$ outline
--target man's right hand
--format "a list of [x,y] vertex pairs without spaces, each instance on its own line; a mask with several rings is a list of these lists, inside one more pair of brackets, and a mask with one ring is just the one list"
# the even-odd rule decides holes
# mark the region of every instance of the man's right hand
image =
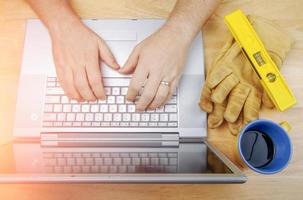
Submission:
[[62,19],[62,21],[57,24],[55,28],[50,31],[52,42],[53,54],[57,75],[61,86],[65,92],[65,93],[70,99],[74,99],[80,101],[93,101],[97,99],[104,99],[105,95],[103,86],[100,65],[102,61],[112,68],[116,70],[120,68],[109,48],[101,38],[87,27],[79,20],[75,20],[71,21]]

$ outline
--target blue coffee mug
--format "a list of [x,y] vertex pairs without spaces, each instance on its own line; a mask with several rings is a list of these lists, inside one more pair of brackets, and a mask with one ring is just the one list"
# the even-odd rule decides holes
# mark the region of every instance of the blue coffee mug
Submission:
[[[263,174],[274,174],[279,172],[286,168],[290,161],[292,156],[292,144],[290,139],[287,133],[290,129],[288,122],[283,122],[279,124],[269,120],[259,119],[261,120],[256,120],[251,122],[244,127],[241,131],[238,136],[238,141],[237,145],[239,154],[241,159],[249,168],[256,172]],[[243,137],[248,131],[258,131],[265,134],[271,139],[274,146],[275,151],[272,159],[269,163],[264,166],[260,167],[255,167],[250,164],[245,158],[243,154],[243,150],[241,144]]]

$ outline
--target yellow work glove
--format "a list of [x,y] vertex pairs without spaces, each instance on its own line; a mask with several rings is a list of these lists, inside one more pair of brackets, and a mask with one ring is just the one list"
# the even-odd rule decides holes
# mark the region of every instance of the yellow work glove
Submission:
[[[259,80],[250,63],[234,40],[230,37],[212,64],[212,67],[207,76],[206,81],[201,94],[200,105],[201,109],[209,113],[208,122],[208,126],[211,128],[215,128],[219,126],[223,123],[224,119],[228,122],[230,130],[233,134],[237,134],[244,123],[245,124],[258,118],[261,105],[261,103],[268,107],[274,107],[261,85]],[[273,23],[260,17],[248,16],[249,20],[261,39],[274,62],[276,63],[278,67],[281,67],[286,55],[290,49],[292,44],[291,38],[282,31]]]

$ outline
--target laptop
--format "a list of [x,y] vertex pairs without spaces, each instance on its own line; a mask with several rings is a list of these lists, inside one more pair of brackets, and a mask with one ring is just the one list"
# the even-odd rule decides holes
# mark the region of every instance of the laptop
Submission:
[[[246,179],[239,169],[220,152],[207,142],[206,114],[198,106],[200,90],[204,82],[204,66],[202,41],[202,33],[198,34],[191,46],[183,75],[173,96],[164,106],[155,110],[137,113],[133,102],[126,101],[125,97],[131,77],[119,74],[105,65],[101,67],[107,99],[80,103],[67,99],[56,77],[52,54],[50,36],[40,20],[27,20],[24,48],[17,101],[14,130],[15,141],[11,144],[0,147],[0,154],[6,151],[5,155],[11,158],[8,167],[0,167],[0,182],[140,182],[163,183],[243,183]],[[123,65],[136,44],[153,33],[162,26],[165,20],[149,20],[145,19],[127,20],[106,20],[97,19],[82,21],[90,28],[104,39],[116,57],[118,63]]]

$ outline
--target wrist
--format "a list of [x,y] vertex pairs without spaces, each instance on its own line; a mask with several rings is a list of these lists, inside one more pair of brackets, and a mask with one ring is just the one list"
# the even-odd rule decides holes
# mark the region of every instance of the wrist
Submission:
[[167,21],[163,27],[161,28],[165,31],[167,31],[175,37],[174,39],[179,39],[179,43],[180,42],[186,45],[190,45],[194,39],[198,31],[197,31],[185,24],[177,22],[171,21]]
[[76,27],[80,25],[81,26],[83,25],[79,17],[72,13],[65,12],[61,12],[56,15],[48,20],[44,22],[51,36],[59,36],[67,32],[67,33],[70,32]]

